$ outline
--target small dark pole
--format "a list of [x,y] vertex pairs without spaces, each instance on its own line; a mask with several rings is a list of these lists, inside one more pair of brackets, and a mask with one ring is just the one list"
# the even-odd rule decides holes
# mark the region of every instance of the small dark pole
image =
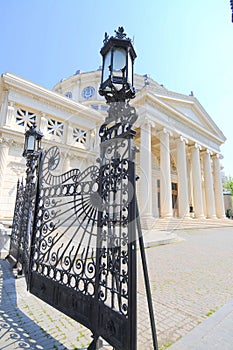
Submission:
[[232,13],[232,24],[233,22],[233,0],[230,0],[230,2]]

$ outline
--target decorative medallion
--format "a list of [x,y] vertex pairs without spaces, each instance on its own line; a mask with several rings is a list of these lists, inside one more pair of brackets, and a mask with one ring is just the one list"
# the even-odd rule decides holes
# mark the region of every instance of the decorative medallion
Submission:
[[91,86],[87,86],[89,87],[85,87],[82,92],[82,94],[83,98],[88,99],[90,99],[93,95],[94,97],[95,91],[95,89]]

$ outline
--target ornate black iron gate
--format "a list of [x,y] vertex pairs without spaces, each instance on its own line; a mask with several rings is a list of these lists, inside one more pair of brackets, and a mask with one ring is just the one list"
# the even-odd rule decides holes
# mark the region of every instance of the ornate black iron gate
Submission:
[[83,171],[73,170],[60,176],[54,176],[53,172],[59,162],[59,151],[57,147],[52,147],[43,155],[39,177],[39,189],[36,201],[35,215],[33,228],[29,278],[29,291],[92,330],[94,336],[93,347],[100,335],[117,349],[136,349],[136,218],[134,149],[132,142],[135,133],[130,122],[136,116],[131,112],[135,110],[127,105],[124,109],[125,113],[124,122],[116,120],[112,125],[105,124],[100,128],[101,144],[100,167],[92,166]]
[[[104,124],[100,127],[99,134],[101,139],[98,166],[91,166],[84,170],[74,169],[61,175],[56,175],[60,159],[59,149],[55,146],[46,151],[27,152],[27,174],[25,187],[19,183],[12,232],[10,254],[23,265],[29,291],[38,297],[90,329],[94,335],[88,350],[96,350],[98,337],[102,337],[117,350],[137,350],[137,297],[136,250],[136,231],[137,229],[144,273],[152,330],[154,349],[158,348],[157,343],[152,304],[143,241],[136,198],[135,173],[135,155],[136,149],[133,144],[135,133],[133,126],[137,118],[136,111],[125,100],[134,96],[134,91],[129,89],[129,84],[125,82],[125,70],[122,70],[123,88],[117,92],[109,77],[102,85],[102,93],[106,98],[109,105],[108,115]],[[107,48],[105,54],[110,50],[112,55],[116,53],[110,44],[127,46],[126,54],[133,48],[130,40],[125,38],[122,27],[118,29],[117,38],[105,38]],[[28,138],[37,134],[34,125],[33,130],[28,133]],[[113,81],[119,83],[120,77],[113,77]],[[41,139],[40,133],[37,139]]]

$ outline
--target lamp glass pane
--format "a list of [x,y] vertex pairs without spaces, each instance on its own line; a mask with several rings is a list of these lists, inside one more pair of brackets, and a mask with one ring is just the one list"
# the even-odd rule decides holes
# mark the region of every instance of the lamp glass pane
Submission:
[[130,53],[128,53],[128,82],[132,87],[133,85],[133,68],[132,59]]
[[126,65],[126,53],[125,49],[120,48],[116,48],[115,50],[114,48],[113,61],[113,70],[115,71],[119,71],[123,69]]
[[109,67],[111,64],[111,51],[107,52],[107,53],[104,58],[104,62],[103,77],[102,82],[104,82],[109,78],[110,72]]
[[31,134],[28,138],[27,143],[27,151],[34,151],[35,149],[35,137],[32,135]]

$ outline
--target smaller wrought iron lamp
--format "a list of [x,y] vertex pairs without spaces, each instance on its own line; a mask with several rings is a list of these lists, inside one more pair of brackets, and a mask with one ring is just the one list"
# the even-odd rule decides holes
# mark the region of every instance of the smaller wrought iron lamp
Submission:
[[23,157],[27,157],[29,155],[33,155],[38,154],[38,153],[41,148],[41,140],[43,136],[42,132],[36,129],[36,124],[34,124],[30,126],[30,127],[25,133],[25,139],[24,148]]
[[99,90],[100,95],[105,96],[107,103],[111,102],[115,102],[124,101],[127,99],[132,99],[135,95],[135,91],[133,85],[133,69],[134,61],[136,57],[136,53],[132,44],[131,39],[127,38],[123,27],[119,27],[117,31],[115,31],[116,35],[115,37],[110,37],[105,33],[104,45],[100,52],[103,58],[102,71],[102,75],[101,82]]

